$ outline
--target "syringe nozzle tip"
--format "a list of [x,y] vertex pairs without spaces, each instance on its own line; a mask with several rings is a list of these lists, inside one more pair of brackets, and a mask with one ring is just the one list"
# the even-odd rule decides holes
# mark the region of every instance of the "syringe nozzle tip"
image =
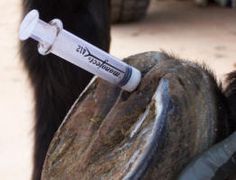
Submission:
[[19,38],[20,40],[24,40],[28,39],[31,35],[34,29],[38,22],[39,18],[39,14],[37,10],[33,10],[29,12],[25,17],[22,22],[20,26],[19,34]]

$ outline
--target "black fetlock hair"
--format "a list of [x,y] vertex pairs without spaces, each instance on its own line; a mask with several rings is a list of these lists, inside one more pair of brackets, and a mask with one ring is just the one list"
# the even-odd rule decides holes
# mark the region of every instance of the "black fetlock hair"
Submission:
[[235,131],[236,129],[236,71],[230,72],[227,76],[226,80],[227,86],[225,90],[225,96],[226,94],[229,110],[230,111],[229,113],[230,117],[229,118],[230,123],[232,126],[232,131]]
[[[51,54],[44,56],[39,55],[37,49],[37,43],[32,40],[28,40],[20,44],[21,50],[21,54],[24,65],[29,77],[33,90],[35,102],[34,144],[34,148],[33,171],[32,180],[40,180],[43,164],[49,144],[56,130],[57,130],[70,107],[78,96],[89,82],[92,77],[91,74]],[[61,19],[65,29],[106,51],[109,51],[110,39],[110,31],[109,4],[108,0],[54,0],[23,0],[23,15],[36,8],[39,11],[41,19],[47,22],[55,18]]]

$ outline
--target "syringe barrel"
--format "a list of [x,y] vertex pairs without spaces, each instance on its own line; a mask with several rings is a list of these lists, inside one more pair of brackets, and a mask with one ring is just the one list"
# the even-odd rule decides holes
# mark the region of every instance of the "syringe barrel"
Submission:
[[141,79],[141,75],[140,71],[133,67],[114,57],[80,38],[67,31],[63,29],[62,24],[60,20],[54,20],[49,24],[39,19],[38,11],[33,10],[26,16],[22,23],[20,30],[20,39],[24,40],[30,37],[38,41],[39,43],[39,52],[44,55],[50,52],[94,74],[111,83],[119,86],[123,89],[131,92],[137,87]]
[[131,79],[132,75],[137,77],[140,81],[140,72],[136,69],[128,65],[120,60],[101,50],[80,38],[76,36],[65,30],[62,30],[58,35],[52,47],[51,52],[56,55],[63,58],[80,67],[102,78],[127,90],[130,91],[134,90],[133,88],[129,89],[125,89]]

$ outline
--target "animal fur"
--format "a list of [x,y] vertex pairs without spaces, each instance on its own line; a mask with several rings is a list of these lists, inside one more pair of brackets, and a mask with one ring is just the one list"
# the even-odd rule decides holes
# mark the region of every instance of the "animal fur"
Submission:
[[[92,77],[91,74],[51,54],[44,56],[39,55],[37,51],[37,43],[31,40],[21,43],[21,53],[24,64],[33,88],[35,103],[34,145],[34,159],[32,179],[35,180],[39,180],[41,176],[42,167],[49,144],[55,132],[72,104],[88,83]],[[78,36],[107,51],[109,50],[110,38],[110,23],[109,0],[69,0],[71,1],[51,0],[47,1],[41,0],[23,0],[23,15],[34,8],[40,11],[40,18],[47,22],[55,18],[58,18],[62,20],[64,24],[64,28]],[[227,107],[220,107],[219,114],[226,114],[220,111],[226,112],[229,116],[229,123],[232,128],[232,131],[236,129],[236,71],[229,74],[227,78],[227,87],[223,94],[219,86],[217,86],[216,90],[220,95],[219,99],[227,102]],[[212,75],[212,80],[214,85],[215,81]]]
[[[44,56],[39,55],[37,48],[37,43],[32,40],[28,40],[21,43],[21,53],[23,61],[33,88],[35,103],[34,143],[34,150],[33,169],[32,180],[39,180],[46,153],[50,142],[55,132],[58,128],[71,105],[88,83],[92,77],[91,74],[51,54]],[[58,18],[62,20],[65,29],[93,44],[107,51],[109,50],[110,38],[109,0],[72,0],[68,1],[56,0],[23,0],[23,15],[24,15],[34,8],[40,11],[40,18],[47,22],[55,18]]]

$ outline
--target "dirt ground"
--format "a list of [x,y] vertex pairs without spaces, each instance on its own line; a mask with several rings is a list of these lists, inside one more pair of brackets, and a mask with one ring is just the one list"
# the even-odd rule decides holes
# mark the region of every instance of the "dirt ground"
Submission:
[[[116,56],[122,58],[134,54],[146,51],[156,51],[161,49],[174,54],[182,58],[206,63],[216,74],[219,79],[223,80],[225,74],[236,67],[236,10],[228,9],[212,6],[205,8],[199,8],[191,1],[174,1],[166,0],[164,1],[152,2],[147,16],[143,21],[136,23],[121,25],[114,25],[112,29],[112,38],[111,53]],[[31,89],[19,60],[19,56],[17,32],[21,14],[19,0],[2,0],[0,3],[0,52],[1,56],[0,67],[0,78],[1,82],[0,89],[0,112],[2,115],[0,122],[0,179],[7,180],[11,180],[15,179],[22,180],[30,179],[31,170],[32,142],[32,129],[33,103]]]

